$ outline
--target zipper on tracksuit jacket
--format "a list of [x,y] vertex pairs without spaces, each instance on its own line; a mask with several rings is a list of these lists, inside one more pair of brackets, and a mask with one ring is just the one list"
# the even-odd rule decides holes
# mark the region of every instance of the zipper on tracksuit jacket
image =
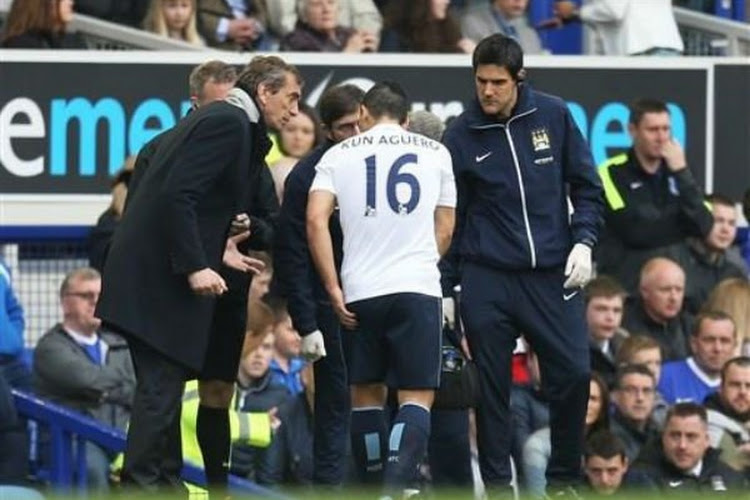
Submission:
[[537,107],[512,117],[504,124],[500,124],[481,127],[476,127],[481,129],[499,126],[503,128],[512,154],[514,166],[516,171],[521,201],[521,205],[527,240],[529,246],[531,262],[531,268],[535,269],[537,265],[537,260],[534,240],[532,235],[528,213],[524,184],[519,161],[510,131],[510,125],[513,120],[530,114],[536,111]]

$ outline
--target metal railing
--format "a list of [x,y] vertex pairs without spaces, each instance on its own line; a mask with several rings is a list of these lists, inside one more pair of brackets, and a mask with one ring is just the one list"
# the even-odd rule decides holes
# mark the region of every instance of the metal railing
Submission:
[[[85,40],[89,48],[103,50],[174,50],[197,51],[215,50],[206,47],[198,46],[182,41],[169,38],[127,26],[102,20],[91,16],[75,13],[72,21],[67,30],[73,32],[79,32]],[[13,0],[0,0],[0,27],[10,8]]]
[[750,55],[750,24],[726,19],[711,15],[679,7],[674,7],[674,14],[685,44],[685,55],[691,55],[746,56]]
[[[12,389],[16,411],[21,416],[47,428],[51,437],[50,470],[45,474],[56,492],[62,493],[76,492],[86,494],[86,463],[85,442],[90,441],[104,448],[118,453],[125,450],[126,436],[123,431],[102,424],[95,420],[25,392]],[[236,476],[229,475],[229,486],[233,490],[279,500],[290,500],[287,496]],[[182,479],[189,483],[205,487],[205,475],[203,469],[185,462],[182,471]]]

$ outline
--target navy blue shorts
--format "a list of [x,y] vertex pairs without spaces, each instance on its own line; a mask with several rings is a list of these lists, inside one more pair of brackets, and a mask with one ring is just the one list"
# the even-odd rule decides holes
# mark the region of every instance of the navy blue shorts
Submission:
[[344,333],[351,336],[351,361],[349,365],[350,383],[354,385],[381,383],[400,389],[437,389],[440,381],[442,329],[442,298],[414,293],[397,293],[354,302],[347,305],[348,309],[357,315],[358,328]]

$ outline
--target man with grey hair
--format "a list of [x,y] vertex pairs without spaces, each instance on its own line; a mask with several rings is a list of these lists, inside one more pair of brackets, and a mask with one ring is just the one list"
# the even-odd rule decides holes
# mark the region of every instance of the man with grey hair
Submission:
[[244,68],[225,100],[208,104],[189,114],[163,139],[128,202],[105,265],[101,299],[96,312],[103,322],[128,338],[138,379],[122,477],[125,484],[155,492],[164,487],[184,488],[179,478],[182,464],[179,421],[184,382],[190,378],[214,382],[201,400],[207,402],[197,418],[209,421],[205,427],[210,430],[209,449],[203,448],[204,460],[219,464],[215,470],[207,470],[209,485],[226,488],[226,461],[229,451],[229,427],[227,409],[239,360],[239,349],[217,347],[235,343],[234,335],[211,335],[216,299],[228,291],[226,280],[218,273],[222,265],[246,272],[258,272],[258,262],[236,252],[231,260],[224,251],[234,215],[251,202],[269,145],[266,126],[280,128],[297,113],[302,81],[297,69],[275,56],[257,56]]
[[438,116],[431,112],[426,110],[417,110],[409,113],[408,118],[407,129],[412,132],[418,133],[424,135],[429,138],[436,141],[440,141],[446,126]]

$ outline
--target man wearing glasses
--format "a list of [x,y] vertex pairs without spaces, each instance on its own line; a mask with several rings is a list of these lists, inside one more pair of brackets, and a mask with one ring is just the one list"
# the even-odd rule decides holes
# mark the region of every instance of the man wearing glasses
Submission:
[[625,453],[629,462],[634,462],[641,448],[651,439],[659,438],[659,430],[653,419],[653,411],[655,403],[655,377],[645,365],[627,365],[617,373],[615,389],[612,395],[615,410],[611,418],[610,427],[611,432],[623,441],[625,448]]
[[[116,334],[101,329],[100,320],[93,315],[101,289],[101,278],[99,272],[92,268],[82,268],[71,271],[64,279],[60,289],[60,300],[64,319],[45,333],[39,341],[34,353],[33,382],[39,396],[53,401],[101,422],[106,425],[125,430],[129,419],[135,386],[135,374],[126,342]],[[89,486],[92,490],[100,493],[108,489],[109,465],[115,455],[93,443],[86,442],[87,477]]]

